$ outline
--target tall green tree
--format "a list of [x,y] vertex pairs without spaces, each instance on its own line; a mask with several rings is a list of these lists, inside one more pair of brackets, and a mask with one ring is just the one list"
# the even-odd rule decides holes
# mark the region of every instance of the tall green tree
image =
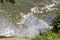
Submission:
[[[15,0],[5,0],[6,2],[11,2],[9,3],[15,4]],[[3,4],[3,2],[4,0],[0,0]]]
[[9,2],[13,3],[14,4],[15,4],[15,0],[9,0]]
[[53,27],[54,25],[53,31],[57,33],[59,32],[60,28],[60,15],[59,15],[56,17],[55,18],[53,21]]
[[3,0],[0,0],[2,2],[3,4]]

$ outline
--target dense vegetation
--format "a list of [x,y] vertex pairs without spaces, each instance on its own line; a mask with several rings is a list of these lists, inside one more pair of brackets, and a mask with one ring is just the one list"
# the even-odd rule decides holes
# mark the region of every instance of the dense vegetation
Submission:
[[12,37],[0,36],[0,38],[15,38],[13,37]]
[[60,27],[60,15],[59,15],[54,19],[53,24],[54,26],[53,31],[56,31],[54,32],[59,33]]
[[54,19],[52,25],[54,26],[52,30],[50,31],[48,31],[42,34],[43,35],[38,35],[34,38],[31,40],[60,40],[60,15],[57,15]]
[[2,2],[3,4],[4,1],[9,2],[13,4],[15,4],[15,0],[0,0],[0,2]]
[[[36,6],[43,7],[45,4],[51,3],[51,1],[48,0],[49,1],[45,0],[43,1],[43,0],[19,0],[17,1],[17,0],[15,0],[15,4],[13,4],[11,2],[6,2],[6,0],[5,0],[5,2],[2,3],[0,3],[0,10],[4,10],[3,12],[0,13],[0,15],[4,16],[4,17],[8,17],[14,23],[16,24],[17,22],[19,22],[22,17],[20,16],[20,12],[22,12],[26,14],[30,11],[31,8]],[[1,1],[1,0],[0,0]],[[3,1],[4,1],[4,0]],[[9,1],[9,0],[8,0]],[[11,1],[11,0],[10,1]],[[17,17],[18,16],[18,17]],[[16,17],[17,17],[17,18]]]
[[[42,7],[46,4],[48,4],[52,3],[51,0],[20,0],[16,1],[18,0],[14,1],[16,0],[12,1],[10,0],[10,1],[6,3],[7,2],[1,3],[0,4],[0,11],[1,9],[6,11],[0,12],[0,15],[2,15],[9,18],[10,20],[16,24],[16,22],[17,22],[23,17],[20,16],[20,12],[22,12],[26,14],[30,11],[31,8],[37,6]],[[60,8],[60,4],[59,4],[55,7],[59,8],[58,10],[55,10],[51,12],[50,11],[48,15],[47,13],[48,16],[53,17],[54,15],[55,19],[53,21],[52,25],[55,27],[51,30],[53,31],[48,31],[42,34],[43,35],[38,35],[34,38],[31,39],[34,40],[60,40]],[[40,19],[42,15],[40,14],[34,14],[36,17]],[[17,16],[18,14],[18,18],[16,18]],[[0,1],[3,2],[3,0]],[[55,15],[59,14],[58,15],[58,16]],[[13,4],[10,3],[15,3]],[[1,37],[3,37],[2,35]],[[11,16],[10,17],[10,15],[11,15]],[[55,16],[56,16],[56,17],[55,18]]]
[[60,40],[60,35],[52,32],[50,31],[45,32],[43,35],[39,35],[37,36],[33,39],[31,40]]

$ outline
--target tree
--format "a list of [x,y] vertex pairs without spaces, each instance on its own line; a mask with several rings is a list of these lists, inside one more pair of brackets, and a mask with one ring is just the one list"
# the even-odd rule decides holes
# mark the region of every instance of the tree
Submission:
[[2,2],[3,4],[3,0],[0,0]]
[[[9,3],[15,4],[15,0],[5,0],[6,2],[11,2]],[[3,2],[4,0],[0,0],[3,4]]]
[[38,35],[34,38],[31,39],[33,40],[60,40],[60,35],[52,32],[53,31],[45,31],[47,32],[43,33],[43,35]]
[[53,27],[54,25],[53,31],[57,33],[59,32],[60,28],[60,15],[59,15],[56,17],[55,18],[53,21]]
[[9,2],[13,3],[14,4],[15,4],[15,0],[9,0]]

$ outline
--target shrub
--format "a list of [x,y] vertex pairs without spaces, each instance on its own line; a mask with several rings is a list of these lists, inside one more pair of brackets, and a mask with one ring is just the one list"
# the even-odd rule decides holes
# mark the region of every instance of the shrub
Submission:
[[55,18],[53,21],[53,27],[54,25],[53,31],[57,33],[59,32],[60,28],[60,15],[59,15],[56,17]]
[[34,38],[31,40],[60,40],[60,36],[57,34],[50,31],[45,32],[43,35],[38,35]]

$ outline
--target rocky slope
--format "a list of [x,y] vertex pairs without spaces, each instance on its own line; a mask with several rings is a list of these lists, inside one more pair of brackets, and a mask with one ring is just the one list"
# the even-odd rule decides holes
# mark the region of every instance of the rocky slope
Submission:
[[60,6],[59,0],[17,0],[19,1],[16,0],[16,3],[15,4],[7,3],[1,4],[0,2],[1,5],[0,6],[2,10],[0,10],[0,35],[3,36],[9,37],[12,36],[25,37],[25,36],[30,38],[33,37],[34,37],[40,33],[42,33],[46,31],[47,30],[51,30],[52,28],[49,24],[53,23],[51,22],[57,14],[57,10],[58,12],[58,16],[60,12],[59,9],[59,4]]

